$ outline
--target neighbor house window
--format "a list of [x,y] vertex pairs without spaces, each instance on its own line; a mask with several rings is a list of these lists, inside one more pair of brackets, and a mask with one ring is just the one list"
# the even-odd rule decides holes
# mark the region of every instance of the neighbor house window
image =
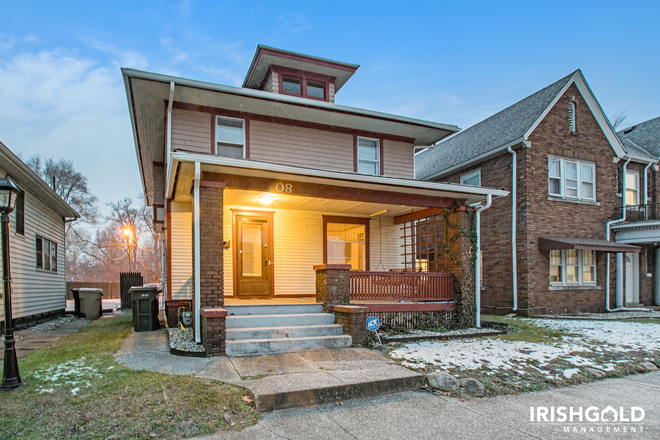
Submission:
[[476,170],[468,173],[462,174],[460,177],[460,184],[466,185],[477,186],[481,186],[481,175],[480,170]]
[[627,171],[625,175],[626,177],[626,184],[625,205],[639,205],[639,173]]
[[381,161],[380,152],[380,141],[376,139],[357,137],[357,172],[363,174],[380,175],[380,165]]
[[581,200],[588,200],[595,201],[595,164],[556,157],[549,157],[548,164],[548,192],[550,196]]
[[43,270],[57,272],[57,243],[37,235],[36,240],[36,267]]
[[18,193],[15,204],[15,231],[17,234],[24,235],[25,225],[25,193],[22,191]]
[[363,271],[368,269],[368,247],[369,219],[345,217],[324,216],[324,239],[326,247],[325,258],[325,264],[347,264],[351,266],[351,270],[359,270]]
[[216,154],[229,157],[241,158],[245,158],[245,121],[242,119],[231,118],[222,116],[216,116]]
[[570,132],[575,133],[576,131],[576,106],[575,102],[571,101],[569,107],[569,126]]
[[565,249],[567,250],[553,250],[549,251],[550,268],[550,285],[582,285],[595,284],[596,280],[595,261],[595,252],[590,250]]

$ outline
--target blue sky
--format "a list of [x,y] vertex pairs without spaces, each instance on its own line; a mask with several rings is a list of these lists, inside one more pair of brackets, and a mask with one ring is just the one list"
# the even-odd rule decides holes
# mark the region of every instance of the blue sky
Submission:
[[88,176],[92,191],[99,197],[102,210],[108,201],[140,195],[141,189],[120,67],[129,67],[240,87],[257,43],[361,65],[357,72],[338,94],[336,103],[468,127],[580,68],[607,114],[625,110],[631,124],[660,116],[660,31],[656,20],[660,13],[660,1],[484,2],[265,2],[177,1],[49,2],[0,0],[0,140],[25,159],[34,154],[74,160],[76,168]]

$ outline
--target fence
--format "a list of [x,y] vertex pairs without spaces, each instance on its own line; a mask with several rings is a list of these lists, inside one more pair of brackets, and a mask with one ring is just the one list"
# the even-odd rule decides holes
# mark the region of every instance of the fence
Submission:
[[453,275],[449,273],[389,272],[350,271],[350,301],[370,300],[393,301],[452,301],[452,283]]
[[67,282],[67,300],[73,300],[71,289],[78,288],[95,288],[103,290],[103,299],[120,299],[120,282]]
[[131,299],[129,293],[130,288],[136,286],[143,286],[143,278],[140,272],[133,272],[125,273],[121,272],[120,275],[120,297],[121,309],[127,309],[131,307]]

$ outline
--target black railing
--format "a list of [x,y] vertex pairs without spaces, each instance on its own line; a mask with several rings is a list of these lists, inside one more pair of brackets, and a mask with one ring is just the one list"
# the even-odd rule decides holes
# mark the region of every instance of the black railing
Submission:
[[[650,220],[660,220],[660,203],[652,203],[654,204],[636,205],[629,205],[625,206],[626,214],[626,222],[634,222]],[[614,209],[613,219],[620,219],[623,215],[623,207],[618,207]]]

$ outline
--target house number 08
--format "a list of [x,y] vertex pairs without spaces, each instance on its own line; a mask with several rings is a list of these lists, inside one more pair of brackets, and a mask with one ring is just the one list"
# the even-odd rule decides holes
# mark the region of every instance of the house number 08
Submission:
[[277,182],[275,189],[277,190],[275,191],[281,192],[292,193],[293,189],[292,184],[286,184],[279,182],[278,184]]

